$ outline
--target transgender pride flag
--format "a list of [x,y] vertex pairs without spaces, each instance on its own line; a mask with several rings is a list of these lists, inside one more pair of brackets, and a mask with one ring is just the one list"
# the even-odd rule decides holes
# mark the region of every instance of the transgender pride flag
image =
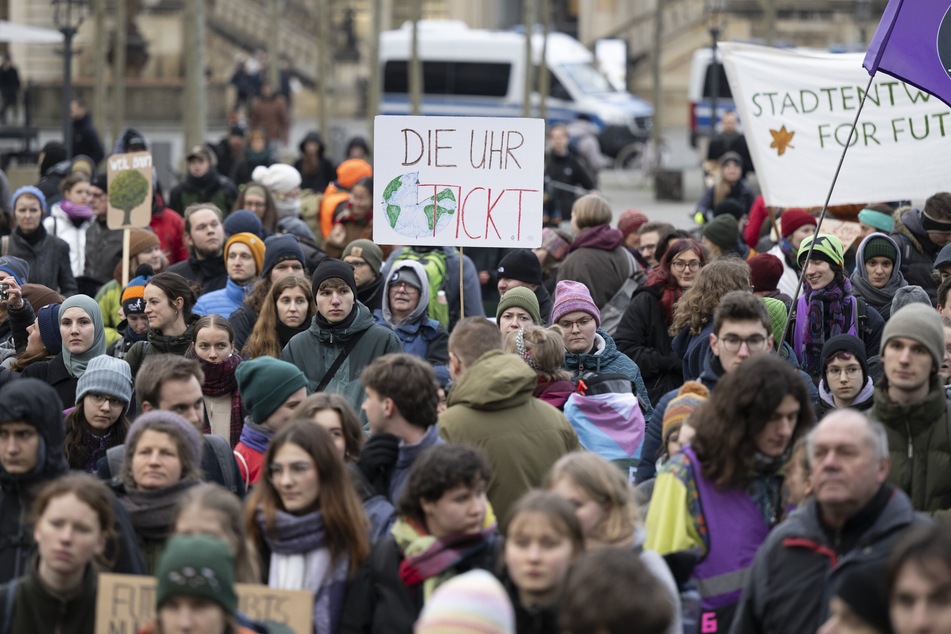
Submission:
[[951,0],[890,0],[868,49],[863,66],[872,76],[879,70],[912,85],[937,97],[951,106]]
[[584,449],[618,465],[628,476],[633,484],[645,434],[645,421],[636,396],[630,390],[630,381],[624,377],[618,377],[627,381],[628,391],[580,394],[574,392],[565,403],[564,412],[577,433],[580,443]]

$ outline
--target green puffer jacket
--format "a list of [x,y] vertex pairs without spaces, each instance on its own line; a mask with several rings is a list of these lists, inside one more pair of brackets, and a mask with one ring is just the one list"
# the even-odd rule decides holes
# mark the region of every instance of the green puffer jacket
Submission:
[[933,375],[928,395],[923,401],[907,405],[901,405],[891,402],[882,386],[875,389],[873,408],[869,413],[872,418],[883,423],[887,431],[891,463],[889,481],[901,488],[909,495],[915,510],[933,514],[951,509],[951,440],[947,418],[949,406],[938,377]]
[[303,371],[308,380],[308,392],[313,393],[326,372],[332,365],[351,337],[360,332],[366,331],[330,381],[324,391],[342,393],[361,416],[366,427],[365,413],[361,409],[366,394],[360,380],[361,371],[376,358],[386,354],[403,352],[402,344],[396,335],[387,328],[376,325],[369,309],[360,302],[355,302],[356,317],[349,327],[324,329],[314,320],[308,330],[293,336],[282,352],[280,358],[295,365]]
[[487,495],[499,520],[504,521],[512,505],[527,491],[541,486],[544,476],[555,462],[564,454],[580,450],[579,438],[565,415],[554,407],[532,396],[538,381],[535,373],[519,356],[491,350],[482,355],[460,378],[449,394],[448,409],[438,416],[439,434],[446,442],[467,444],[484,450],[492,466],[492,475],[487,488]]

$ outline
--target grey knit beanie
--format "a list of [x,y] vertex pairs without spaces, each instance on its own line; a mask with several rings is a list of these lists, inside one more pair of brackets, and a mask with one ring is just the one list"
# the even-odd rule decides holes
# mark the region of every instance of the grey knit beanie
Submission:
[[76,392],[77,402],[90,393],[99,394],[119,399],[125,403],[124,413],[128,412],[133,390],[133,385],[130,367],[126,361],[105,355],[101,355],[90,360],[83,375],[78,380]]
[[931,301],[926,291],[922,287],[915,285],[908,285],[898,289],[893,297],[891,307],[891,314],[893,314],[902,308],[910,304],[917,303],[921,303],[931,307]]
[[939,368],[943,362],[945,349],[943,326],[939,315],[929,304],[911,303],[893,313],[884,328],[881,340],[880,353],[884,351],[890,339],[897,337],[909,338],[919,343],[926,348],[933,358],[935,368]]

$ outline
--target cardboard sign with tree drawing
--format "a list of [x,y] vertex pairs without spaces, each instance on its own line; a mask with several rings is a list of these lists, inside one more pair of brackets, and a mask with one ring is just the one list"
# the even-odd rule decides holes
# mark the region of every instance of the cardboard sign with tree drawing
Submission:
[[110,206],[107,217],[107,224],[110,229],[116,230],[149,226],[152,206],[152,156],[147,151],[113,155],[107,158],[108,178],[108,193]]

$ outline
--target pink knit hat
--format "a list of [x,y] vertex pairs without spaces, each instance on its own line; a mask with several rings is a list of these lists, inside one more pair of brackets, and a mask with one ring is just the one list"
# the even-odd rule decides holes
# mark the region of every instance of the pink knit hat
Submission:
[[601,318],[600,311],[594,303],[588,288],[581,283],[569,280],[564,280],[557,283],[555,291],[553,307],[551,317],[551,323],[555,324],[565,315],[577,311],[581,311],[591,314],[594,318],[599,328],[601,324]]

